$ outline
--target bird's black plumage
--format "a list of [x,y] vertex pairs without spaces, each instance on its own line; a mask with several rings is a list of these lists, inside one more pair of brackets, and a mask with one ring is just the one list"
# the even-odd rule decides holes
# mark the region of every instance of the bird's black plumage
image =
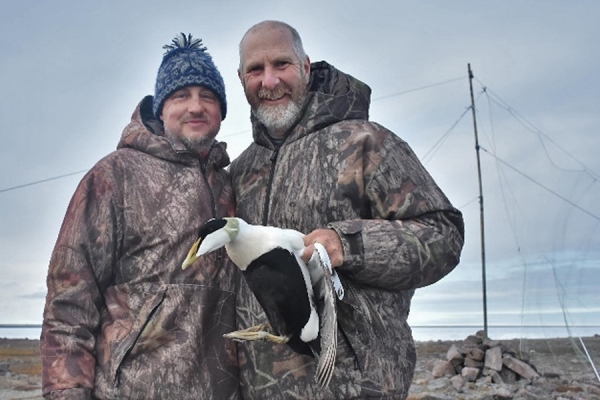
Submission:
[[243,273],[246,282],[264,311],[274,332],[281,336],[289,336],[288,345],[295,351],[302,354],[313,356],[313,351],[319,352],[318,339],[307,343],[301,340],[299,334],[310,317],[311,310],[309,297],[301,270],[297,266],[295,256],[288,250],[281,248],[275,248],[252,261]]

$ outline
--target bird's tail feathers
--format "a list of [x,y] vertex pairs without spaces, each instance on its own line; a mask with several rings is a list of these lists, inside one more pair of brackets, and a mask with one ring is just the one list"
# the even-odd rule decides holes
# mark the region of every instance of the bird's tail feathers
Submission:
[[327,387],[332,379],[335,364],[336,356],[336,347],[329,347],[317,357],[318,361],[317,371],[315,377],[317,384],[323,387]]

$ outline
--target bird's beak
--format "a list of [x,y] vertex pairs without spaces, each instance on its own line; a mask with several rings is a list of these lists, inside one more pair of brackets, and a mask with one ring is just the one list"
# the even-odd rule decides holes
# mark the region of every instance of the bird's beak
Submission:
[[194,243],[188,253],[187,256],[182,265],[182,269],[184,270],[194,263],[199,257],[200,256],[197,256],[198,249],[202,240],[202,238],[198,238]]

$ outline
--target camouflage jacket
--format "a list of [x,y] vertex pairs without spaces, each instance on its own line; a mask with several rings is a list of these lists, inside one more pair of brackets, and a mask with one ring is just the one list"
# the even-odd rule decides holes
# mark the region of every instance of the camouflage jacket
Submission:
[[141,102],[124,131],[117,150],[100,160],[82,179],[71,200],[51,258],[47,280],[48,288],[41,339],[41,351],[43,366],[43,393],[47,399],[232,399],[239,398],[236,347],[221,337],[235,326],[235,288],[238,271],[221,252],[214,252],[183,272],[181,264],[196,237],[199,225],[210,217],[232,215],[234,210],[233,196],[227,172],[223,169],[229,162],[225,144],[215,142],[203,162],[177,144],[151,132],[147,127],[158,124],[151,116],[152,97],[148,96]]
[[[370,87],[324,62],[312,64],[308,99],[302,116],[279,146],[270,140],[263,126],[253,118],[254,142],[230,166],[237,206],[237,215],[253,223],[296,229],[308,233],[317,228],[330,227],[340,235],[344,250],[344,263],[338,270],[346,290],[346,297],[338,303],[338,354],[333,378],[327,389],[319,389],[314,380],[316,364],[311,358],[293,353],[287,346],[261,342],[245,343],[238,346],[242,398],[254,399],[353,399],[376,398],[402,399],[407,396],[414,370],[416,357],[411,331],[407,323],[411,299],[416,288],[432,284],[450,272],[458,263],[464,236],[462,214],[453,207],[406,143],[387,129],[368,120]],[[267,320],[245,282],[241,281],[237,299],[238,330]]]

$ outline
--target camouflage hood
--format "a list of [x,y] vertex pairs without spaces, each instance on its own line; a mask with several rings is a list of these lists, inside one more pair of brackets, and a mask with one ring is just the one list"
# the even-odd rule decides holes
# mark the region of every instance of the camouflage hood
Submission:
[[[286,142],[294,141],[341,121],[356,119],[368,120],[371,90],[369,86],[348,74],[341,71],[324,61],[311,64],[310,78],[308,96],[299,120],[294,126],[286,138]],[[255,143],[267,147],[274,147],[265,128],[252,113],[251,117]]]

